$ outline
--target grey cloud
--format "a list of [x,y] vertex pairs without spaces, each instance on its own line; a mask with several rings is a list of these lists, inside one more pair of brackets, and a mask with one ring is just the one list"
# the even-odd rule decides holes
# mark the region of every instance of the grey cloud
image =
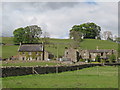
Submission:
[[43,30],[49,32],[51,37],[67,38],[69,35],[69,31],[73,25],[78,24],[80,24],[88,22],[93,22],[97,24],[102,27],[102,31],[110,30],[115,34],[117,34],[117,12],[116,7],[117,9],[117,3],[102,3],[92,4],[80,2],[79,3],[73,2],[70,3],[66,2],[67,3],[60,2],[62,3],[57,2],[37,3],[31,3],[25,2],[27,3],[4,3],[3,6],[3,33],[7,35],[12,35],[13,30],[20,27],[24,27],[28,25],[36,24],[40,26]]
[[9,5],[11,9],[15,9],[16,7],[16,11],[28,12],[26,13],[31,12],[33,12],[31,13],[36,12],[45,12],[49,10],[53,10],[60,9],[66,7],[71,8],[80,3],[78,2],[4,2],[3,5],[3,10],[5,8],[9,8]]

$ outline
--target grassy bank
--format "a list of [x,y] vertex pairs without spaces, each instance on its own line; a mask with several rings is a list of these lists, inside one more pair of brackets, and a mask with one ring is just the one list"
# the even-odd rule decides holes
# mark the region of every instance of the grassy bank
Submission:
[[65,65],[63,64],[59,63],[52,61],[54,62],[50,61],[51,62],[48,61],[44,62],[46,61],[42,62],[44,61],[26,61],[28,62],[22,61],[6,61],[8,62],[4,61],[2,62],[2,66],[44,66],[49,65],[47,66],[55,65],[59,65],[57,64],[61,65]]
[[103,67],[96,66],[98,67],[94,67],[82,69],[81,70],[65,72],[56,74],[37,75],[29,75],[23,76],[7,77],[2,79],[3,81],[3,88],[117,88],[118,86],[118,67],[110,66],[101,66]]

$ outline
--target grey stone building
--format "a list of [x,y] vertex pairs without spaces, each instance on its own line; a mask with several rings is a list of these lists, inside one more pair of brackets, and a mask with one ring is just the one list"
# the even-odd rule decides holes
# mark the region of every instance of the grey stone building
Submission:
[[95,50],[80,50],[80,55],[82,59],[90,59],[94,61],[96,60],[94,59],[98,56],[100,56],[101,59],[108,59],[110,57],[107,57],[113,54],[116,55],[117,54],[115,50],[109,49],[97,49]]
[[75,62],[77,62],[79,59],[79,50],[78,49],[70,48],[65,48],[65,51],[63,59],[64,58],[65,58],[70,61]]
[[101,59],[108,59],[108,56],[113,54],[116,55],[117,55],[117,51],[112,49],[103,49],[89,50],[81,50],[70,48],[66,48],[65,51],[64,58],[66,58],[74,62],[76,62],[80,60],[81,59],[87,59],[85,60],[92,59],[90,60],[95,61],[96,57],[99,55]]
[[19,54],[18,53],[19,60],[48,60],[51,54],[49,52],[45,51],[43,45],[41,44],[23,44],[22,46],[21,44],[18,50]]

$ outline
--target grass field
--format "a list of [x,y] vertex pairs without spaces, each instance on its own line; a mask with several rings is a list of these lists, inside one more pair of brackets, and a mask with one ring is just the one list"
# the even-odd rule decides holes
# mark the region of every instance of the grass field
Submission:
[[10,46],[2,46],[2,58],[6,58],[17,55],[18,51],[17,51],[19,46],[16,45],[12,46],[14,45]]
[[113,49],[117,50],[118,48],[118,44],[117,43],[105,40],[101,40],[89,39],[84,39],[83,43],[82,41],[80,45],[82,49],[96,49],[97,45],[99,49]]
[[[2,37],[2,43],[9,44],[13,44],[14,42],[13,41],[13,37]],[[0,42],[1,42],[1,41],[0,40]]]
[[[97,45],[99,48],[100,49],[116,49],[117,51],[118,45],[119,44],[109,41],[102,40],[88,39],[84,39],[80,44],[80,49],[96,49]],[[65,46],[66,47],[70,46],[69,45],[68,43],[70,43],[73,41],[69,39],[50,39],[49,42],[56,43],[66,43],[64,44],[58,44],[46,45],[45,50],[49,51],[50,52],[56,56],[57,55],[57,51],[59,56],[59,57],[64,55]],[[2,49],[2,54],[3,58],[7,58],[11,56],[17,55],[18,46],[14,46],[16,45],[12,46],[4,46],[2,47],[3,51]],[[14,37],[3,37],[3,41],[4,43],[13,44],[12,38]]]
[[102,67],[96,66],[98,67],[94,67],[82,69],[81,70],[65,72],[56,74],[52,74],[38,75],[34,75],[18,76],[2,78],[3,88],[117,88],[118,86],[118,67],[110,66],[100,66]]
[[11,61],[6,63],[6,61],[3,61],[2,64],[2,66],[43,66],[50,65],[48,66],[55,65],[59,65],[57,64],[61,65],[65,65],[60,63],[54,62],[42,62],[38,61],[34,62],[36,61],[31,62],[17,61],[15,62],[14,60],[13,62]]

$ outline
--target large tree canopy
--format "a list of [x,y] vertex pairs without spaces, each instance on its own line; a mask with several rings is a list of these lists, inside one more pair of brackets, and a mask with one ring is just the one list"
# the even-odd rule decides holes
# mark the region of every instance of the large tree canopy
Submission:
[[100,35],[100,33],[101,29],[100,26],[99,26],[94,23],[83,23],[85,24],[78,25],[74,25],[70,31],[70,38],[73,38],[73,40],[76,36],[71,33],[75,32],[79,32],[81,34],[78,36],[82,36],[81,35],[85,38],[90,38],[95,39],[97,36],[99,39]]
[[21,41],[21,44],[24,40],[24,35],[25,33],[24,28],[19,28],[17,29],[13,32],[14,36],[14,40],[12,40],[16,43],[20,43]]
[[42,33],[42,32],[41,28],[36,25],[31,25],[33,26],[28,26],[24,28],[19,28],[17,29],[13,32],[14,36],[14,42],[17,43],[21,43],[19,42],[24,43],[37,43],[38,42],[40,37]]

